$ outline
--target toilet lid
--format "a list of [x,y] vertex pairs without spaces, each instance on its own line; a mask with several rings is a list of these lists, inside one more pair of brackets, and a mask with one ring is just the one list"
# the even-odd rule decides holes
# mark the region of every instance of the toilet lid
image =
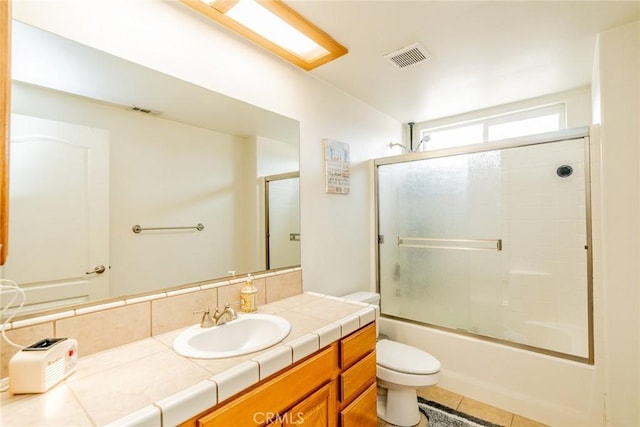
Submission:
[[440,370],[440,362],[434,357],[428,353],[414,347],[400,343],[384,339],[377,342],[376,347],[377,364],[386,368],[396,371],[411,374],[434,374]]

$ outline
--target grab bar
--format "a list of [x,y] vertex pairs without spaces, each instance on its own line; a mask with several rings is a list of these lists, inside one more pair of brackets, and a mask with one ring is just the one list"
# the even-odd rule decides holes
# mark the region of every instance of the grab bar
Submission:
[[[402,247],[422,248],[443,249],[466,250],[477,250],[498,251],[502,251],[502,239],[453,239],[409,237],[397,237],[397,246]],[[426,242],[424,243],[409,243],[411,242]]]
[[199,231],[201,231],[205,228],[203,224],[199,223],[195,226],[177,227],[150,227],[144,228],[137,224],[132,227],[132,231],[135,233],[139,233],[143,231],[152,230],[168,230],[191,229],[195,229]]

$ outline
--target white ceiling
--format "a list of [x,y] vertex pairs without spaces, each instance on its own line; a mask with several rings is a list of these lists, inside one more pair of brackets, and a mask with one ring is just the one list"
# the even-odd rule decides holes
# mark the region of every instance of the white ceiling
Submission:
[[[453,1],[284,0],[292,7],[348,48],[348,54],[309,73],[404,123],[424,121],[576,88],[590,84],[596,39],[599,32],[640,19],[640,1]],[[263,117],[268,112],[246,105],[246,113],[229,118],[222,112],[233,110],[225,97],[209,95],[194,103],[184,94],[193,92],[184,81],[179,89],[168,91],[169,82],[166,77],[147,74],[151,71],[31,27],[18,24],[14,26],[14,43],[18,43],[23,32],[23,44],[12,51],[22,53],[25,66],[20,68],[20,58],[13,58],[14,78],[24,74],[19,80],[93,97],[119,105],[139,105],[164,112],[163,117],[231,133],[252,132],[282,140],[297,139],[297,126],[280,126],[286,117]],[[431,60],[400,70],[384,59],[383,55],[417,42],[421,43],[431,54]],[[92,59],[88,65],[76,66],[75,55]],[[137,66],[140,79],[121,79],[121,73],[133,74]],[[287,135],[278,134],[269,123],[279,123],[275,128],[291,129]],[[52,72],[52,63],[61,63],[59,72]],[[46,61],[46,66],[34,66],[39,61]],[[77,87],[60,86],[62,81]],[[147,91],[152,87],[163,89]]]
[[[306,0],[288,1],[289,5],[349,49],[348,54],[309,73],[352,95],[402,122],[423,121],[571,89],[590,84],[596,39],[599,32],[639,19],[640,1],[497,1],[357,1]],[[400,70],[384,59],[383,55],[417,42],[421,43],[432,56],[431,60]]]

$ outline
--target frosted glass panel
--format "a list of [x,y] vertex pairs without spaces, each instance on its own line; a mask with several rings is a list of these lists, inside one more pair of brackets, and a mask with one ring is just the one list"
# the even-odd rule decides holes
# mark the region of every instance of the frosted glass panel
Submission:
[[[379,281],[382,314],[466,332],[585,358],[589,356],[588,335],[587,233],[585,195],[585,139],[574,140],[419,160],[378,166],[378,225],[381,242],[379,246]],[[562,177],[557,173],[560,166],[571,166],[572,175]]]

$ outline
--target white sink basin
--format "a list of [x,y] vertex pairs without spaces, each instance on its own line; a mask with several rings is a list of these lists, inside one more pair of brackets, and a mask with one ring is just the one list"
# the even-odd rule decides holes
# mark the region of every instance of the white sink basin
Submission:
[[173,349],[178,353],[186,357],[208,359],[216,359],[237,356],[261,350],[280,342],[290,333],[291,325],[287,320],[278,316],[258,313],[244,314],[239,313],[237,319],[224,324],[208,328],[201,328],[199,324],[191,327],[182,332],[173,342]]

